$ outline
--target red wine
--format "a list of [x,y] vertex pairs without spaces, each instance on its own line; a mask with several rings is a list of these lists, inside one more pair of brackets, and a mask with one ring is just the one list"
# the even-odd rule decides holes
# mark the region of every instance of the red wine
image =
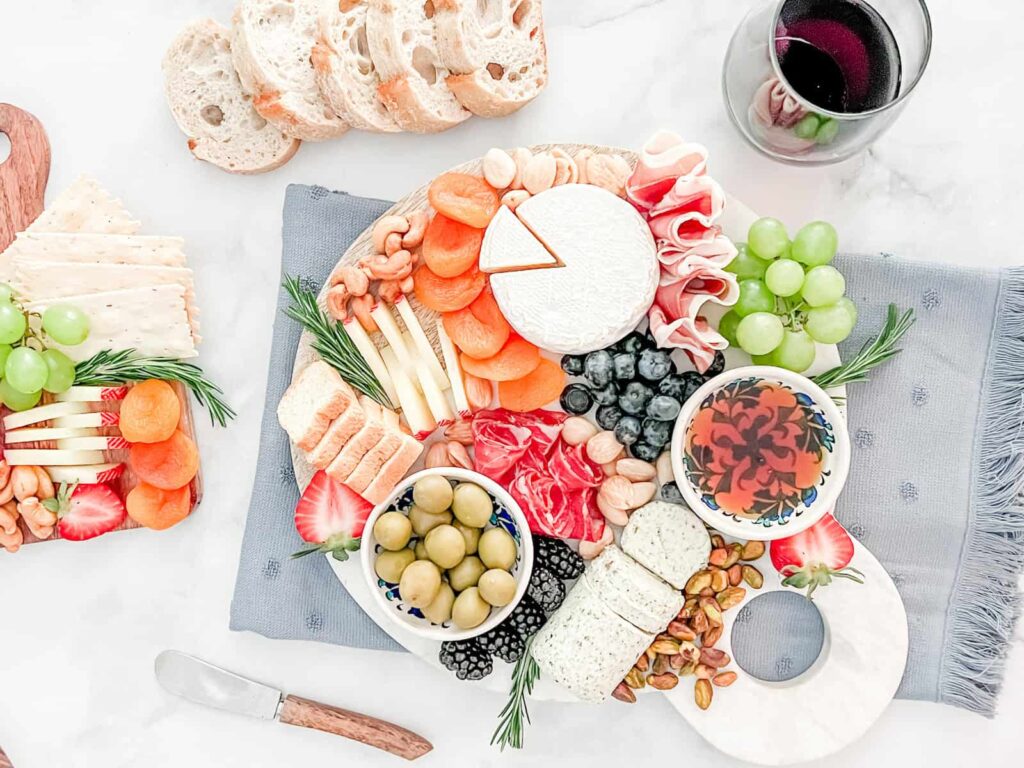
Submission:
[[901,76],[900,53],[893,33],[879,13],[864,0],[787,0],[783,6],[776,32],[776,51],[783,75],[797,94],[818,107],[832,112],[857,113],[881,107],[895,99],[899,92]]

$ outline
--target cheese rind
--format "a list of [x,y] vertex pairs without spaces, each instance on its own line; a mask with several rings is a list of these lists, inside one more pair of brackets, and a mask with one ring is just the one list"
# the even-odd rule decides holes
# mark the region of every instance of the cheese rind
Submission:
[[707,530],[699,518],[685,506],[658,501],[649,503],[633,512],[621,535],[620,546],[623,552],[677,589],[682,589],[693,574],[707,566],[711,545]]
[[604,549],[600,555],[588,564],[584,577],[595,593],[617,614],[642,630],[656,633],[662,631],[684,606],[684,596],[623,552],[612,543]]
[[560,263],[507,206],[501,206],[489,224],[482,244],[479,260],[479,268],[481,272],[492,274],[563,266]]

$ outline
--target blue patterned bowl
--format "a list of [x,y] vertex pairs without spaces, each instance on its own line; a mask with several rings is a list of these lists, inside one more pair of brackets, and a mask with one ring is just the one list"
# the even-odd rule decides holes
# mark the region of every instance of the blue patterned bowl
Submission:
[[[833,400],[809,378],[778,368],[766,366],[748,366],[727,371],[704,384],[684,403],[677,420],[671,444],[672,467],[678,487],[688,506],[709,526],[726,535],[748,540],[771,540],[789,537],[806,529],[832,510],[848,476],[851,449],[845,421]],[[698,414],[704,414],[696,429],[707,431],[711,444],[687,440]],[[810,477],[817,467],[806,460],[809,455],[820,455],[820,477]],[[790,471],[802,459],[803,475]]]
[[[504,488],[485,476],[469,470],[445,467],[424,470],[405,478],[385,501],[374,509],[367,520],[360,548],[361,565],[373,598],[392,621],[418,636],[440,641],[461,640],[481,635],[500,624],[513,610],[526,592],[533,566],[533,543],[526,519],[520,508]],[[418,608],[412,607],[402,601],[398,585],[387,582],[377,576],[373,565],[377,556],[382,550],[373,536],[373,527],[378,517],[388,511],[407,512],[412,505],[412,488],[416,481],[429,475],[441,475],[453,483],[470,482],[480,486],[491,496],[493,509],[491,518],[486,528],[500,527],[507,531],[517,543],[517,557],[511,571],[518,585],[512,602],[502,608],[493,608],[485,622],[471,629],[462,630],[449,621],[442,625],[435,624],[426,619]]]

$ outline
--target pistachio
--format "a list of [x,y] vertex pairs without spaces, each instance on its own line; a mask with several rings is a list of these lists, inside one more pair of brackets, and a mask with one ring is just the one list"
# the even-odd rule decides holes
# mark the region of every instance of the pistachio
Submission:
[[728,671],[726,672],[722,672],[714,676],[712,679],[713,684],[719,687],[727,687],[736,681],[737,677],[737,673],[733,671]]
[[742,545],[738,543],[732,543],[728,549],[727,558],[721,567],[727,569],[739,561],[742,551]]
[[[616,473],[633,482],[639,483],[651,480],[656,477],[656,470],[654,466],[647,462],[633,458],[621,458],[616,463]],[[565,427],[563,423],[563,438]],[[569,420],[568,418],[565,423],[567,424]]]
[[683,641],[693,641],[696,637],[696,633],[683,621],[673,620],[668,626],[667,632],[675,639]]
[[713,695],[713,689],[711,683],[705,679],[701,679],[696,682],[694,692],[695,702],[700,709],[706,710],[711,706]]
[[634,666],[634,668],[638,669],[641,671],[646,672],[649,668],[650,662],[646,653],[641,655]]
[[693,675],[697,666],[697,662],[690,662],[685,664],[677,671],[677,675],[681,677],[691,675]]
[[742,573],[743,581],[745,582],[754,589],[760,589],[763,585],[763,576],[759,570],[753,566],[747,565],[742,565]]
[[710,626],[706,613],[702,610],[696,610],[690,622],[690,625],[697,634],[702,634],[707,631]]
[[712,589],[711,586],[709,586],[702,589],[698,594],[699,597],[713,597],[716,591]]
[[678,684],[679,680],[677,676],[670,672],[665,672],[661,674],[654,675],[648,678],[648,683],[654,688],[658,690],[669,690],[673,688]]
[[681,641],[679,653],[687,662],[695,662],[699,660],[700,650],[694,641]]
[[728,585],[728,573],[724,570],[718,569],[712,573],[711,589],[716,593],[723,591]]
[[677,654],[671,656],[667,655],[659,654],[655,659],[653,664],[652,671],[654,675],[662,675],[670,670],[670,659]]
[[680,652],[680,643],[673,639],[660,639],[651,644],[650,649],[660,655],[673,655]]
[[715,672],[715,669],[707,665],[698,662],[694,670],[694,673],[697,678],[703,680],[707,680],[714,676]]
[[685,620],[692,618],[698,607],[698,600],[694,596],[686,600],[683,607],[677,616],[678,619]]
[[612,697],[620,701],[627,703],[636,703],[636,696],[630,688],[625,682],[620,682],[612,692]]
[[669,658],[669,665],[672,670],[677,671],[681,669],[686,663],[686,661],[682,654],[676,654],[667,658]]
[[709,558],[709,564],[718,567],[722,567],[724,564],[728,555],[728,551],[723,547],[716,547],[711,552]]
[[741,553],[741,559],[748,561],[756,560],[763,556],[766,548],[764,542],[760,541],[748,541],[743,545]]
[[703,664],[716,669],[727,666],[731,661],[730,656],[722,650],[709,647],[701,647],[700,662]]
[[731,608],[739,604],[746,597],[746,590],[741,587],[731,587],[731,586],[717,593],[716,599],[720,607],[723,611]]
[[742,581],[742,565],[736,564],[728,569],[727,573],[730,586],[738,586]]
[[712,548],[725,548],[725,541],[723,537],[719,534],[714,534],[711,536]]
[[702,634],[702,644],[709,647],[715,645],[720,640],[724,630],[724,626],[720,625],[716,626],[712,625]]
[[700,606],[703,612],[707,617],[710,626],[722,626],[723,620],[721,609],[714,597],[708,597],[700,599]]
[[698,595],[702,589],[710,586],[712,577],[709,571],[700,571],[692,576],[691,576],[684,587],[684,594],[689,595]]
[[645,688],[645,677],[643,672],[641,672],[635,668],[632,668],[626,675],[623,682],[630,688],[635,690]]

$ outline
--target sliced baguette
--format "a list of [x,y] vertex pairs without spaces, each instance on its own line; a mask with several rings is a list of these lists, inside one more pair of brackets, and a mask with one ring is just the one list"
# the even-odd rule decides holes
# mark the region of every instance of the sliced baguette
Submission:
[[440,61],[434,36],[433,7],[432,0],[370,0],[366,25],[370,54],[382,82],[378,90],[379,97],[400,127],[408,131],[423,133],[438,132],[454,127],[469,117],[470,113],[462,107],[446,83],[445,78],[450,74]]
[[320,93],[310,59],[316,38],[319,13],[319,0],[293,0],[287,3],[276,0],[239,0],[233,18],[231,46],[234,64],[243,87],[252,96],[255,109],[265,119],[289,136],[310,141],[320,141],[344,135],[349,126],[335,114]]
[[232,61],[230,31],[210,19],[194,21],[177,36],[165,54],[163,65],[165,92],[172,114],[180,129],[188,138],[187,145],[196,158],[209,162],[229,172],[244,174],[262,173],[280,167],[294,155],[301,143],[270,124],[254,110],[251,99],[243,90]]
[[312,53],[312,62],[321,93],[333,110],[346,122],[357,129],[375,132],[396,132],[401,129],[378,97],[379,78],[369,53],[366,28],[367,0],[326,0],[321,7],[318,28],[318,39]]
[[541,0],[434,0],[436,10],[434,18],[438,52],[445,67],[452,72],[445,81],[460,103],[474,114],[485,117],[498,117],[510,114],[534,99],[546,85],[548,74]]

